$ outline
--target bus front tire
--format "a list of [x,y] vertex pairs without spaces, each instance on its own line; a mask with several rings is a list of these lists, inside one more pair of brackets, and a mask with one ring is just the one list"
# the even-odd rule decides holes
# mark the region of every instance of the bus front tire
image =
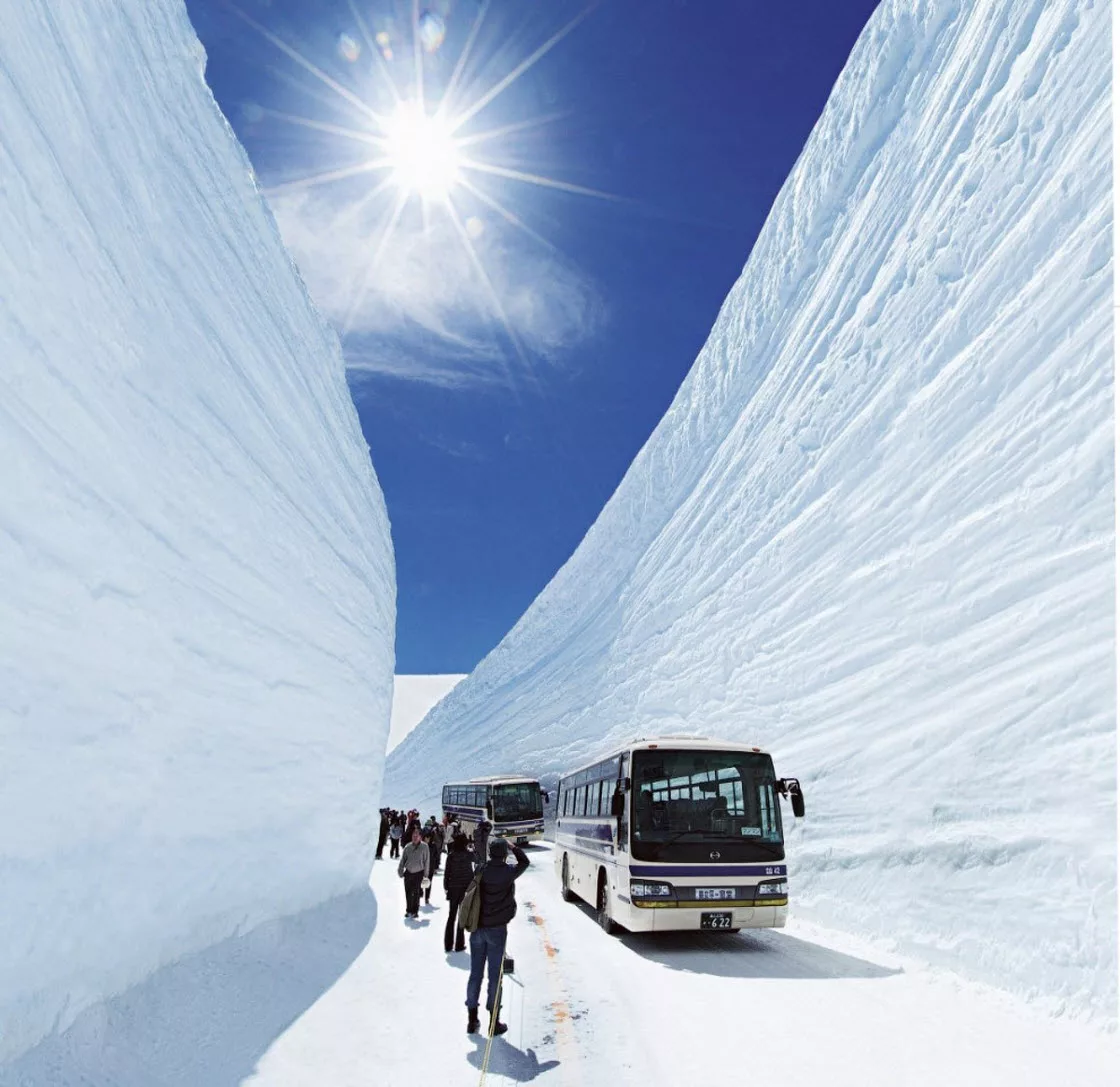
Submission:
[[565,902],[574,902],[577,897],[571,889],[570,884],[570,877],[569,860],[565,853],[562,863],[562,887],[561,891],[562,897]]
[[600,926],[608,935],[615,935],[620,929],[610,916],[609,886],[605,874],[600,873],[597,901],[597,919]]

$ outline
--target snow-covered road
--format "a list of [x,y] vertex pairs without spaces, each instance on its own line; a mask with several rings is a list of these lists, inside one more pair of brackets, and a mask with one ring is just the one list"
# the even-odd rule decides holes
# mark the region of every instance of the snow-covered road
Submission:
[[[606,937],[587,906],[564,904],[559,895],[549,846],[530,849],[532,867],[518,883],[520,909],[509,930],[516,971],[503,996],[508,1035],[493,1042],[487,1084],[533,1083],[585,1087],[638,1083],[646,1087],[725,1082],[730,1072],[746,1081],[774,1081],[786,1087],[866,1087],[953,1083],[952,1087],[1110,1082],[1120,1064],[1120,1039],[1079,1023],[1050,1019],[1001,995],[796,921],[785,930],[727,936],[708,934]],[[468,954],[444,956],[441,939],[446,907],[440,892],[414,925],[403,920],[403,895],[393,862],[377,862],[370,882],[379,905],[372,938],[347,972],[272,1045],[246,1083],[259,1087],[393,1087],[418,1081],[451,1087],[478,1082],[486,1039],[466,1035],[464,1001]]]

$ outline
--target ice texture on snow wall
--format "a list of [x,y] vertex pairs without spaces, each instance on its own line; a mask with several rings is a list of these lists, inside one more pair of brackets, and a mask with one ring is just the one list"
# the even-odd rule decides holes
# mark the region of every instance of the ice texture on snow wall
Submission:
[[802,776],[810,815],[790,839],[793,912],[892,940],[934,962],[1074,1011],[1114,1014],[1116,945],[1111,165],[1109,15],[1105,2],[956,3],[885,0],[866,27],[707,342],[671,407],[580,547],[506,638],[389,759],[387,784],[394,796],[435,797],[441,779],[518,768],[545,774],[567,768],[630,736],[685,732],[746,740],[774,749],[779,772]]
[[204,84],[202,52],[179,0],[22,2],[5,6],[0,40],[0,851],[0,1064],[105,995],[121,991],[166,962],[276,916],[301,910],[365,883],[389,721],[395,582],[386,512],[348,391],[337,340],[310,304],[254,183],[249,164]]

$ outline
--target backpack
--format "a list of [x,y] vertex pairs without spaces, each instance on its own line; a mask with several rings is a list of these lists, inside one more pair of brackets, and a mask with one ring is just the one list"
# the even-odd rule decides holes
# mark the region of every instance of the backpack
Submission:
[[464,893],[460,909],[460,924],[465,931],[472,933],[478,929],[481,917],[481,906],[482,902],[481,885],[482,869],[479,869],[473,877],[471,882]]

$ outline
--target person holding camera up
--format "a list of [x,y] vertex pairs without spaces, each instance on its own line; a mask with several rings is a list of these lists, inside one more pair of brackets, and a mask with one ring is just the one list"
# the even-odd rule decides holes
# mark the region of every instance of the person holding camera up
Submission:
[[468,1023],[467,1033],[476,1033],[479,1029],[478,1007],[484,968],[487,974],[488,996],[486,1005],[494,1035],[502,1035],[509,1029],[500,1020],[500,1005],[497,1001],[498,985],[504,961],[508,924],[516,914],[514,883],[527,869],[530,862],[521,848],[514,844],[512,850],[517,863],[512,867],[507,864],[509,845],[501,838],[490,841],[488,849],[489,858],[478,874],[480,906],[478,925],[470,935],[471,964],[467,990]]

